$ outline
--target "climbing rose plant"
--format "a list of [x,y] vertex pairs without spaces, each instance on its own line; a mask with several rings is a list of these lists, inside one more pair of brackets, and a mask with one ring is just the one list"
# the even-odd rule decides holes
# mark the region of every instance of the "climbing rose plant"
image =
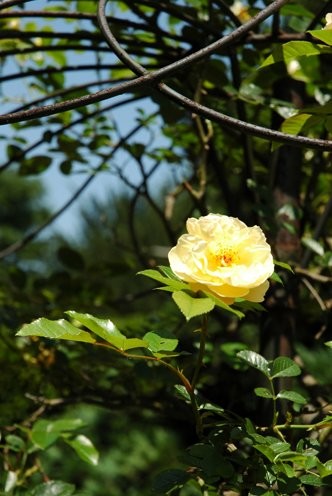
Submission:
[[[328,489],[332,473],[332,460],[321,460],[319,442],[316,433],[331,426],[332,414],[315,423],[305,424],[301,413],[308,400],[297,389],[295,380],[302,372],[300,365],[287,356],[281,356],[269,361],[254,350],[246,349],[234,353],[233,361],[242,364],[239,370],[256,369],[264,379],[252,393],[270,405],[270,413],[264,426],[258,425],[250,418],[242,418],[238,413],[224,410],[223,405],[215,404],[200,393],[200,378],[209,358],[208,335],[208,314],[216,308],[239,318],[248,310],[259,311],[269,286],[269,280],[274,274],[274,263],[269,245],[260,227],[247,227],[240,219],[217,214],[210,214],[196,219],[191,217],[187,222],[187,233],[182,235],[169,253],[170,268],[164,266],[140,272],[161,284],[160,289],[172,293],[173,299],[187,320],[201,317],[198,353],[191,356],[192,363],[188,373],[180,365],[181,354],[190,355],[181,349],[178,338],[162,332],[148,332],[141,336],[128,338],[108,319],[103,319],[73,311],[65,312],[68,318],[54,321],[42,318],[22,327],[18,335],[78,341],[105,348],[130,360],[149,362],[166,368],[175,380],[175,395],[189,406],[191,412],[189,421],[194,423],[197,441],[184,452],[177,468],[171,467],[157,476],[153,488],[156,494],[186,496],[200,494],[204,496],[233,495],[264,496],[311,495],[312,488]],[[98,463],[98,454],[90,441],[80,436],[71,439],[64,431],[82,426],[66,422],[58,424],[39,420],[32,429],[31,437],[36,449],[46,449],[62,435],[84,460],[94,464]],[[47,496],[51,482],[40,485],[38,495]],[[275,262],[284,269],[292,270],[286,263]],[[55,433],[50,441],[49,432]]]

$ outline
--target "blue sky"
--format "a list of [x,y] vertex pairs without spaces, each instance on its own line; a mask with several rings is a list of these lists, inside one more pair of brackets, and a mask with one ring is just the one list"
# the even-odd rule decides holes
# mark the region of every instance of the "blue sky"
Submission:
[[[52,225],[51,229],[73,236],[77,234],[80,221],[80,211],[83,205],[87,205],[91,196],[101,200],[109,198],[112,194],[118,194],[124,186],[115,175],[108,172],[103,172],[98,174],[86,191],[81,195],[80,200],[72,206]],[[58,165],[55,161],[46,172],[37,177],[43,181],[46,189],[45,202],[54,210],[60,208],[72,195],[87,177],[87,173],[77,173],[65,176],[59,169]],[[27,89],[28,79],[11,81],[3,84],[2,89],[4,94],[17,101],[21,97],[31,100],[40,96],[40,94]],[[112,112],[113,116],[122,135],[126,134],[135,124],[136,112],[135,107],[138,105],[127,105]],[[70,72],[70,85],[80,84],[84,81],[92,81],[94,77],[92,73],[88,74]],[[29,10],[42,10],[45,6],[45,1],[37,0],[32,0],[28,5]],[[126,171],[131,181],[136,181],[140,178],[137,170],[127,164]],[[120,151],[115,158],[116,165],[121,167],[128,162],[128,156]],[[156,106],[146,98],[143,103],[139,102],[138,106],[143,106],[146,113],[153,112]],[[72,29],[72,25],[60,20],[55,23],[57,31],[67,31]],[[32,128],[26,131],[27,140],[34,142],[42,131],[38,129],[38,136],[35,135],[36,131]],[[17,68],[14,63],[9,61],[4,65],[4,70],[7,74],[17,72]],[[19,104],[12,101],[2,107],[1,114],[14,108]],[[10,126],[3,126],[0,130],[0,134],[10,136],[14,132]],[[141,132],[133,141],[148,140],[146,133]],[[46,152],[46,147],[41,146],[32,154],[42,154]],[[71,54],[71,63],[78,63],[80,55]],[[155,144],[165,145],[166,140],[159,135]],[[4,161],[5,155],[0,149],[0,162]],[[60,3],[56,2],[48,2],[47,6]],[[21,22],[35,22],[34,18]],[[159,176],[159,184],[166,179]],[[96,90],[95,86],[92,91]]]

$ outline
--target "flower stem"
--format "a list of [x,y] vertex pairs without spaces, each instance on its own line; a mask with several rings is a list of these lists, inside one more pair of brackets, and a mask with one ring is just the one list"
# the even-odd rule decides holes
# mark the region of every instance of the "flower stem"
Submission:
[[203,427],[196,396],[194,392],[194,386],[184,374],[181,370],[169,363],[159,358],[151,356],[143,355],[139,355],[127,352],[108,344],[96,342],[94,345],[108,348],[125,357],[131,359],[150,361],[158,363],[167,368],[178,378],[186,390],[190,399],[190,403],[193,411],[195,422],[196,428],[196,432],[199,439],[202,439],[203,435]]
[[205,351],[207,332],[207,321],[208,323],[207,315],[203,315],[202,319],[202,323],[200,331],[200,342],[198,358],[196,364],[196,365],[191,383],[193,389],[194,389],[197,383],[201,369],[203,365],[203,362]]

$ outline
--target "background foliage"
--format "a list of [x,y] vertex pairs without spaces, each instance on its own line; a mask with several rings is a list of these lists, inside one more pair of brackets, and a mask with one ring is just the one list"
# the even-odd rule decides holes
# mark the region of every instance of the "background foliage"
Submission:
[[[249,225],[258,224],[264,229],[276,259],[292,264],[294,274],[279,270],[284,285],[273,283],[265,303],[266,313],[249,312],[243,321],[216,309],[210,317],[206,361],[198,386],[201,395],[226,410],[264,427],[272,414],[269,398],[252,393],[255,387],[265,387],[264,377],[235,354],[248,348],[271,360],[281,355],[295,359],[302,369],[299,378],[279,378],[278,391],[290,381],[292,389],[306,398],[306,404],[283,401],[280,414],[283,422],[289,413],[304,424],[317,424],[331,412],[331,351],[323,344],[331,339],[331,126],[331,30],[324,30],[326,14],[332,10],[332,1],[262,1],[196,0],[174,1],[114,1],[106,3],[107,24],[103,12],[103,1],[3,1],[0,5],[1,96],[0,269],[1,337],[0,352],[4,370],[0,378],[2,449],[1,491],[10,495],[85,494],[140,495],[151,494],[151,480],[161,470],[179,466],[178,456],[184,447],[197,442],[190,409],[179,393],[174,397],[175,379],[164,368],[130,360],[89,344],[14,337],[21,325],[42,316],[58,320],[68,308],[110,319],[130,337],[142,337],[148,332],[167,332],[179,341],[181,367],[190,375],[198,347],[197,320],[185,321],[167,294],[150,290],[155,286],[136,272],[167,263],[167,252],[184,230],[186,218],[216,212],[238,217]],[[69,235],[56,235],[49,227],[101,177],[107,193],[106,201],[96,196],[82,206],[80,218]],[[55,169],[63,176],[82,180],[67,200],[55,182],[52,186],[64,204],[53,213],[43,194],[42,179]],[[330,460],[329,427],[308,434],[307,443],[318,443],[321,463]],[[34,434],[43,419],[57,434],[49,447]],[[326,487],[303,484],[301,494],[328,495],[332,485],[327,477]],[[190,486],[175,490],[186,495],[202,494],[204,489]],[[299,494],[289,483],[276,494]],[[97,467],[95,449],[82,441],[90,438],[101,454]],[[155,489],[161,494],[174,486],[170,483]],[[183,463],[198,464],[192,452]],[[79,461],[72,450],[89,462],[91,467]],[[293,450],[302,435],[293,434]],[[220,484],[217,494],[226,494],[227,488]],[[230,434],[233,443],[239,433]],[[266,8],[272,14],[264,19]]]

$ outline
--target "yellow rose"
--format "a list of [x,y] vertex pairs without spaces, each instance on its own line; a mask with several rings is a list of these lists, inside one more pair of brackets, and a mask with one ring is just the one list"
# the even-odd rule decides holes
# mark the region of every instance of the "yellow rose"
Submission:
[[327,13],[329,14],[326,14],[325,18],[326,24],[324,28],[325,29],[332,29],[332,13]]
[[237,218],[230,217],[218,214],[209,214],[198,219],[194,218],[189,218],[186,225],[188,233],[181,236],[176,246],[171,249],[168,255],[171,269],[179,278],[188,283],[193,291],[206,291],[219,298],[226,303],[231,304],[235,298],[240,297],[252,302],[262,302],[269,285],[268,279],[274,271],[274,266],[270,247],[261,229],[257,226],[249,227]]

